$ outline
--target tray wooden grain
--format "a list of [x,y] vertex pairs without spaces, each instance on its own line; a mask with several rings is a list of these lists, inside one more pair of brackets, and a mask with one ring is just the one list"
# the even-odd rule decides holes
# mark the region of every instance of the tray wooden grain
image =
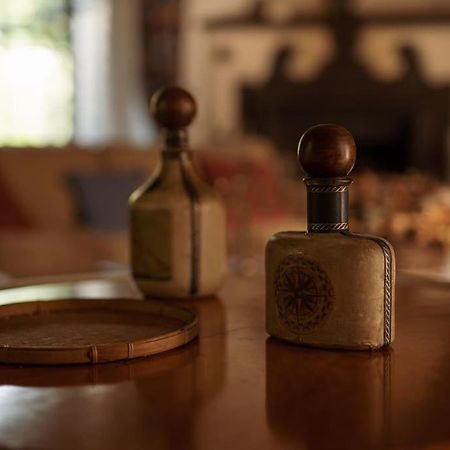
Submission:
[[181,346],[195,338],[198,333],[198,318],[195,312],[172,303],[153,300],[74,299],[51,301],[38,301],[5,305],[0,307],[0,362],[20,364],[45,364],[50,365],[67,364],[98,363],[136,358],[159,353]]

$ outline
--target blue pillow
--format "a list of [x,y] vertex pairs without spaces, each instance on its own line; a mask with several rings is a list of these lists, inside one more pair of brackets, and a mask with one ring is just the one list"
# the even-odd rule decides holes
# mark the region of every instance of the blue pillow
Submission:
[[102,230],[119,231],[128,229],[128,199],[132,192],[143,182],[145,175],[138,171],[109,171],[107,172],[81,173],[75,173],[67,175],[66,178],[77,205],[77,221],[81,224],[95,229]]

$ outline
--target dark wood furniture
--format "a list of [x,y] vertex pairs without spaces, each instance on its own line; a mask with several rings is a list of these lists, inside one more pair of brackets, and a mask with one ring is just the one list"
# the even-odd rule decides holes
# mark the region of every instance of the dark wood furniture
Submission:
[[428,82],[424,74],[421,55],[413,45],[405,44],[396,49],[404,67],[402,75],[397,80],[385,81],[376,78],[355,55],[361,29],[368,26],[448,25],[450,21],[450,11],[444,8],[440,13],[373,14],[364,16],[353,11],[351,2],[347,0],[329,0],[325,13],[320,15],[294,14],[284,21],[277,22],[266,15],[265,0],[256,0],[253,7],[242,15],[209,21],[206,29],[227,31],[249,29],[284,30],[307,26],[323,26],[333,34],[335,49],[333,57],[313,80],[293,79],[289,74],[289,68],[295,49],[289,45],[281,45],[273,58],[271,74],[263,83],[243,83],[241,93],[241,112],[244,131],[258,133],[269,138],[285,154],[289,164],[293,161],[293,150],[299,137],[306,129],[317,123],[338,123],[350,130],[357,140],[359,155],[356,168],[369,166],[379,169],[401,172],[413,168],[432,173],[442,177],[448,176],[447,145],[447,131],[450,118],[449,106],[450,84],[435,86]]
[[[226,449],[350,448],[433,449],[450,448],[450,430],[447,423],[450,413],[450,287],[441,287],[400,276],[397,295],[397,338],[392,348],[379,352],[344,352],[315,350],[293,346],[268,338],[264,330],[264,284],[262,278],[229,278],[217,298],[185,303],[200,312],[200,340],[163,355],[122,363],[72,367],[34,367],[0,366],[0,448],[28,449],[32,448],[121,449]],[[96,280],[82,280],[0,291],[0,303],[39,298],[98,296],[127,297],[138,295],[125,274]]]
[[156,90],[175,83],[177,76],[178,62],[179,40],[181,16],[181,0],[140,0],[141,14],[142,41],[143,53],[142,62],[143,78],[148,100],[149,100]]

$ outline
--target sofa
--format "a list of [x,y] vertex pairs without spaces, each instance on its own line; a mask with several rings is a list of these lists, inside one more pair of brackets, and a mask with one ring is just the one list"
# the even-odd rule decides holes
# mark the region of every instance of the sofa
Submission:
[[[75,147],[36,149],[0,149],[0,272],[12,277],[39,276],[107,270],[128,265],[127,211],[126,198],[152,171],[159,162],[159,153],[154,147],[146,151],[118,146],[99,149],[84,149]],[[288,215],[280,191],[280,168],[274,154],[260,143],[242,141],[234,145],[197,150],[194,154],[194,161],[204,177],[222,191],[226,203],[230,204],[228,218],[231,237],[235,228],[243,229],[249,221]]]

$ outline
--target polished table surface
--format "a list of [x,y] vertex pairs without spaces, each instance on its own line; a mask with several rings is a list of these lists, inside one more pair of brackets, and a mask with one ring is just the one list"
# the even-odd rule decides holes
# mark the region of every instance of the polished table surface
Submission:
[[[400,275],[397,290],[397,338],[392,348],[379,352],[352,352],[326,351],[293,346],[269,338],[264,331],[264,278],[256,276],[252,278],[232,277],[226,283],[217,298],[185,303],[199,311],[201,331],[199,339],[181,348],[151,358],[95,366],[59,367],[21,367],[0,365],[0,448],[23,449],[45,448],[64,449],[235,449],[410,448],[439,449],[450,448],[450,288]],[[68,282],[16,288],[0,291],[0,304],[17,301],[71,297],[133,297],[138,294],[127,276],[120,275],[90,280],[73,278]]]

